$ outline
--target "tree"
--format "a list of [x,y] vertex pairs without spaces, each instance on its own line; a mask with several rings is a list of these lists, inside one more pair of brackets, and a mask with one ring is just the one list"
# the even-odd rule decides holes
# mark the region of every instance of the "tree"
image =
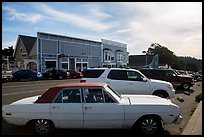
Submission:
[[6,57],[7,58],[8,55],[9,57],[9,61],[11,62],[15,59],[13,57],[13,53],[14,51],[13,46],[10,47],[2,49],[2,63]]
[[169,50],[169,49],[165,47],[160,45],[161,44],[156,43],[152,43],[150,46],[150,48],[148,48],[148,52],[155,53],[153,54],[158,54],[159,56],[159,63],[162,64],[167,64],[171,66],[173,68],[177,69],[179,68],[179,64],[178,57],[174,54],[175,53]]

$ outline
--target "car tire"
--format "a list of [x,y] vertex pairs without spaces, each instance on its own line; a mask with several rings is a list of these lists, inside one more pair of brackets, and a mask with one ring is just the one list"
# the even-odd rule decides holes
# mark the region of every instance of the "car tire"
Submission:
[[140,133],[143,135],[156,135],[161,131],[162,127],[162,123],[160,119],[160,118],[157,117],[153,115],[151,116],[144,116],[143,118],[139,119],[138,123],[137,124],[137,128],[138,128]]
[[169,98],[169,96],[167,92],[165,91],[156,91],[152,94],[158,96],[162,98]]
[[184,83],[183,85],[182,83],[182,88],[185,90],[189,90],[190,88],[190,84],[188,83]]
[[61,76],[58,77],[60,80],[64,78]]
[[52,122],[50,120],[42,119],[36,119],[38,120],[35,120],[32,122],[32,126],[35,133],[39,135],[51,135],[52,134],[54,130],[54,126]]
[[28,77],[28,81],[32,81],[34,79],[32,77]]

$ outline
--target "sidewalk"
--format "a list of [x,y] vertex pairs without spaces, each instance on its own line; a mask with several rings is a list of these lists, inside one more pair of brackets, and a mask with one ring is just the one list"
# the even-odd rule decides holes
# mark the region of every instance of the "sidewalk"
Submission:
[[197,107],[195,111],[188,122],[181,135],[202,135],[202,102],[201,100]]

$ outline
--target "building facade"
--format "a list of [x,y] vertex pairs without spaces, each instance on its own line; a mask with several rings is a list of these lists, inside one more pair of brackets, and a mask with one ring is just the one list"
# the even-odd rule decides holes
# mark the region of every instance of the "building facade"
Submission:
[[122,43],[109,40],[102,39],[101,42],[84,39],[53,34],[41,32],[37,32],[37,37],[35,37],[20,35],[18,37],[14,51],[15,64],[18,69],[25,68],[31,69],[36,71],[43,72],[54,68],[64,70],[71,70],[82,71],[89,67],[127,67],[128,59],[127,44]]
[[37,53],[38,67],[38,71],[43,72],[50,69],[54,68],[58,69],[71,70],[82,71],[87,68],[90,67],[99,67],[103,66],[112,67],[126,67],[127,65],[128,60],[127,45],[122,43],[102,39],[102,42],[100,42],[89,40],[59,35],[39,32],[37,34]]
[[101,46],[102,50],[101,50],[103,55],[102,62],[102,66],[105,67],[127,67],[128,59],[128,55],[129,53],[127,51],[127,44],[117,42],[108,40],[102,39],[102,43]]

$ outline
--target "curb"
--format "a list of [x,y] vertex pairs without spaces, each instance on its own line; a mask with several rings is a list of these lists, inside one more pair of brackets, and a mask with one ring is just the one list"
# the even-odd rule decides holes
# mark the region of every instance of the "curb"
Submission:
[[181,135],[202,135],[202,102],[201,100],[197,107],[195,111],[188,122],[186,126]]

